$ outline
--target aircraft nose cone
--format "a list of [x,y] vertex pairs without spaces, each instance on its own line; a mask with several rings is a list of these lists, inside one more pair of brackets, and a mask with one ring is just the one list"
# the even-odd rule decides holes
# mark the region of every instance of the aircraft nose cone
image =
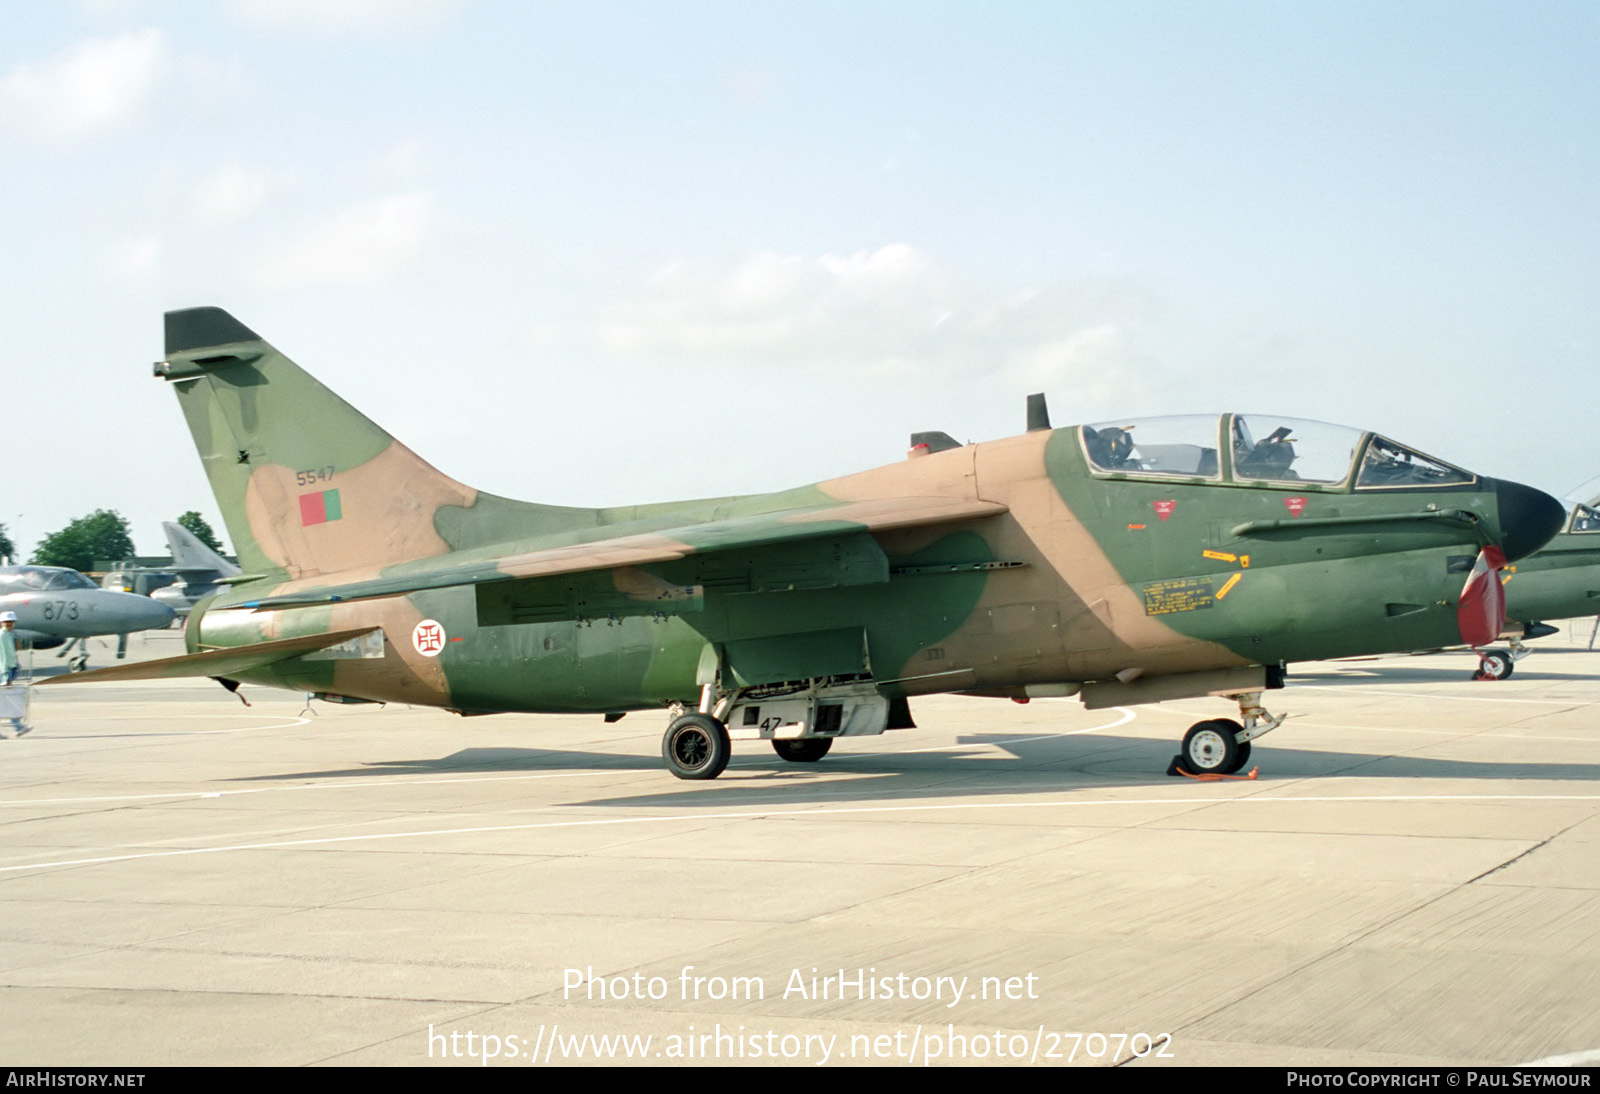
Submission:
[[118,601],[118,628],[130,631],[165,628],[170,625],[176,614],[172,607],[147,597],[134,594],[120,594],[125,598]]
[[144,624],[143,629],[152,629],[169,627],[177,613],[170,605],[156,601],[150,600],[151,609],[148,614],[149,622]]
[[1560,530],[1566,515],[1565,506],[1556,498],[1542,491],[1518,483],[1502,480],[1490,480],[1496,496],[1503,551],[1509,561],[1514,562],[1533,553],[1542,547]]

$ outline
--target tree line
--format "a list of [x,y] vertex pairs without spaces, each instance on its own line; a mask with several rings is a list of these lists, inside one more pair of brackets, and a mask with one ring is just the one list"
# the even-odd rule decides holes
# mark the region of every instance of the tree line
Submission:
[[[61,566],[80,571],[90,570],[96,560],[119,560],[134,557],[135,551],[128,522],[115,510],[98,509],[89,515],[75,519],[62,529],[46,536],[39,544],[29,562],[36,565]],[[197,511],[190,510],[178,517],[176,522],[217,553],[223,553],[221,544],[211,527]],[[14,558],[17,552],[4,524],[0,524],[0,557]]]

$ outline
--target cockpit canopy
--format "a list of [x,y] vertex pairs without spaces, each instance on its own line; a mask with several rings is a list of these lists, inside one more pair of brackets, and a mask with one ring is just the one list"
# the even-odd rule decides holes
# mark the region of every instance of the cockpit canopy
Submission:
[[1575,533],[1600,533],[1600,476],[1596,476],[1581,484],[1566,496],[1566,503],[1571,507],[1567,531]]
[[1094,471],[1156,477],[1201,478],[1219,482],[1304,484],[1325,489],[1345,487],[1353,482],[1356,489],[1465,485],[1477,481],[1473,474],[1371,433],[1337,425],[1271,415],[1227,414],[1220,416],[1179,416],[1107,422],[1079,427],[1085,453]]
[[93,582],[82,574],[74,570],[55,567],[20,566],[0,569],[0,593],[60,591],[98,588]]
[[1569,531],[1576,533],[1600,533],[1600,499],[1596,499],[1596,503],[1578,503],[1574,505],[1570,520]]

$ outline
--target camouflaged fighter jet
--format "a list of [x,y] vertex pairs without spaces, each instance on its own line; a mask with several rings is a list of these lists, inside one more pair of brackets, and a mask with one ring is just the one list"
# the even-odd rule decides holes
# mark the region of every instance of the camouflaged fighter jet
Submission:
[[1536,553],[1502,570],[1508,627],[1500,636],[1509,639],[1509,650],[1490,649],[1480,650],[1480,664],[1473,677],[1480,680],[1508,679],[1515,663],[1532,652],[1522,641],[1557,633],[1546,621],[1582,617],[1600,614],[1600,494],[1582,501],[1573,500],[1562,531]]
[[1138,419],[1052,430],[1041,397],[1030,400],[1026,434],[964,446],[941,434],[918,435],[905,461],[780,493],[606,509],[543,506],[484,494],[439,473],[220,308],[166,314],[166,357],[154,371],[175,389],[245,571],[188,616],[186,657],[98,671],[81,680],[196,675],[305,690],[326,698],[436,705],[461,713],[670,711],[661,753],[679,778],[714,779],[728,763],[731,738],[766,739],[788,761],[818,761],[836,739],[912,726],[907,699],[940,691],[1018,699],[1079,694],[1090,708],[1210,695],[1234,698],[1242,719],[1206,719],[1187,731],[1177,764],[1191,773],[1230,772],[1243,766],[1253,740],[1280,723],[1261,708],[1262,692],[1282,685],[1286,662],[1492,641],[1504,620],[1496,569],[1539,548],[1560,525],[1562,506],[1543,492],[1461,470],[1367,431],[1256,414]]

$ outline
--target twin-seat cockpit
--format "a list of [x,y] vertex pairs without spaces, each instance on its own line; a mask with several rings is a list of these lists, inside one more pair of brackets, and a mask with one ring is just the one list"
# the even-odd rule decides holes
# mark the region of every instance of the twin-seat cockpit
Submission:
[[1371,433],[1338,425],[1270,415],[1226,414],[1218,416],[1180,416],[1114,421],[1079,427],[1084,452],[1092,471],[1115,476],[1145,476],[1242,484],[1281,483],[1327,490],[1402,488],[1471,485],[1478,476]]

